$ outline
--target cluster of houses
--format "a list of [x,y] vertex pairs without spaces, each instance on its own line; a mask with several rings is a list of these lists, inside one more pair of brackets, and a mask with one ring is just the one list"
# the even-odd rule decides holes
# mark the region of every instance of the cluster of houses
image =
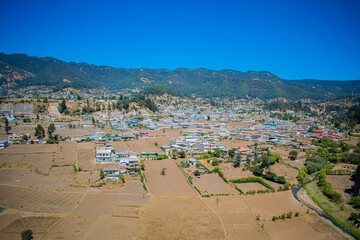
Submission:
[[95,155],[95,164],[105,164],[118,165],[118,167],[105,167],[104,170],[107,179],[118,179],[121,174],[135,175],[140,166],[140,159],[154,159],[159,157],[163,158],[167,156],[162,152],[142,152],[139,154],[135,151],[131,150],[131,151],[116,152],[114,148],[109,146],[100,146],[102,147],[97,147]]
[[319,126],[320,129],[312,131],[309,131],[312,126],[316,125],[312,123],[305,125],[300,125],[289,121],[285,121],[274,119],[269,119],[263,123],[258,124],[252,126],[248,128],[237,128],[237,134],[231,136],[234,138],[238,138],[243,140],[260,141],[270,143],[275,143],[281,145],[289,146],[293,146],[300,149],[303,145],[291,141],[291,137],[303,137],[317,139],[327,138],[329,139],[336,140],[340,138],[341,134],[340,132],[323,126]]

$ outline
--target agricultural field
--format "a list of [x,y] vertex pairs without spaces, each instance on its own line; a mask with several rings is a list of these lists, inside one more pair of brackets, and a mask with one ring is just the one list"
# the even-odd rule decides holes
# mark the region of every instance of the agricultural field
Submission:
[[235,179],[243,178],[248,177],[254,176],[252,172],[248,170],[243,169],[242,165],[238,168],[234,168],[232,163],[223,163],[222,165],[221,163],[221,168],[225,176],[228,180]]
[[0,205],[7,207],[21,209],[25,211],[37,212],[56,213],[64,213],[68,212],[73,209],[76,205],[82,198],[83,194],[79,193],[58,192],[19,187],[12,186],[0,185]]
[[298,175],[298,170],[295,169],[282,164],[277,163],[271,166],[270,165],[270,170],[279,176],[284,176],[286,179],[286,181],[292,184],[296,184],[298,182],[296,178]]
[[199,198],[172,198],[155,198],[148,207],[144,208],[144,212],[141,218],[141,230],[138,236],[138,239],[183,239],[181,238],[190,239],[226,239],[220,221],[203,201]]
[[152,137],[164,137],[177,138],[177,137],[182,135],[181,132],[186,132],[183,129],[179,128],[176,128],[172,129],[165,129],[165,134],[161,128],[161,130],[149,131],[149,136]]
[[137,151],[138,153],[145,152],[162,152],[162,150],[158,147],[155,146],[154,143],[151,142],[145,139],[141,139],[137,140],[134,140],[126,142],[130,149]]
[[265,190],[268,189],[261,184],[256,182],[255,182],[253,183],[236,183],[235,185],[245,193],[249,191]]
[[307,209],[306,207],[301,205],[293,196],[291,191],[287,191],[283,192],[271,193],[263,194],[247,195],[245,198],[250,207],[255,215],[259,214],[262,219],[268,220],[272,220],[272,217],[281,215],[283,213],[294,212],[292,213],[299,212],[301,215],[306,213]]
[[222,140],[221,142],[223,143],[224,147],[229,148],[246,147],[254,144],[255,143],[251,141],[241,140],[234,139],[232,140]]
[[[174,160],[168,159],[163,160],[149,160],[145,161],[145,173],[147,180],[147,185],[151,194],[158,196],[196,196],[196,192],[187,182],[184,175],[176,165]],[[166,175],[162,175],[161,172],[165,168]]]
[[200,190],[202,194],[231,194],[229,195],[235,194],[239,194],[239,192],[234,188],[230,187],[230,185],[226,183],[219,177],[217,173],[213,173],[213,174],[204,175],[198,178],[195,178],[192,180],[194,185],[195,186]]
[[349,179],[351,179],[351,175],[328,175],[327,174],[326,179],[329,183],[331,183],[333,189],[342,194],[342,195],[345,200],[349,200],[351,196],[349,195],[351,194],[347,193],[346,192],[347,189],[348,191],[353,187],[354,183],[354,182]]
[[297,218],[289,219],[285,221],[280,220],[275,222],[271,221],[267,221],[263,224],[266,231],[271,239],[277,239],[284,240],[291,239],[300,240],[305,239],[318,240],[316,239],[328,240],[339,239],[340,237],[331,232],[328,228],[316,215],[312,213],[313,214],[305,214]]
[[225,229],[228,239],[269,239],[269,237],[265,231],[261,227],[255,216],[249,207],[247,202],[243,196],[225,197],[218,197],[206,199],[205,202],[214,210],[221,220]]

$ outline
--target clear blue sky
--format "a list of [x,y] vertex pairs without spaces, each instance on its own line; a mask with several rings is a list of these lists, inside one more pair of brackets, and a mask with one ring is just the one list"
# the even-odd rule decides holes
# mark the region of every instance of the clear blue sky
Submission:
[[31,0],[21,1],[2,1],[0,19],[0,51],[7,53],[24,53],[38,57],[51,56],[66,61],[85,62],[98,65],[131,68],[163,68],[174,69],[178,67],[193,68],[201,67],[218,70],[223,69],[233,69],[241,71],[256,70],[266,70],[286,79],[298,79],[311,78],[329,80],[349,80],[360,79],[360,1],[341,0],[337,1],[297,0],[230,1],[226,0],[212,1],[131,1],[111,1],[107,0],[97,1],[41,1]]

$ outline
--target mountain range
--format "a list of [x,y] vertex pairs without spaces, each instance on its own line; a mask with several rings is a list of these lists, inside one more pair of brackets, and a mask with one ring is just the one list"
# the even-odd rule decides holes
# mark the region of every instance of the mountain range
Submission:
[[52,86],[55,91],[63,88],[70,87],[77,89],[98,89],[105,88],[115,90],[127,88],[135,88],[142,89],[153,86],[164,86],[186,96],[212,97],[241,98],[259,98],[265,100],[281,97],[292,100],[303,99],[327,99],[342,95],[360,95],[360,80],[346,81],[332,81],[308,79],[304,80],[290,80],[282,79],[272,73],[265,71],[252,71],[242,72],[234,70],[222,70],[218,71],[201,68],[194,69],[178,68],[174,70],[162,69],[149,69],[145,68],[135,69],[117,68],[106,66],[100,66],[84,63],[67,62],[50,57],[35,57],[24,54],[10,54],[0,53],[0,84],[7,84],[9,78],[15,88],[41,85]]

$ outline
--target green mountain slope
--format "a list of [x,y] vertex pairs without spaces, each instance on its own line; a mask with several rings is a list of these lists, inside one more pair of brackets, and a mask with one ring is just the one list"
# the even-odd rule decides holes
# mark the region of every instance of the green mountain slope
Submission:
[[281,97],[292,99],[310,98],[315,99],[323,99],[346,94],[360,94],[360,81],[332,81],[310,80],[284,80],[269,72],[263,71],[257,72],[253,71],[243,72],[232,70],[226,70],[216,71],[203,68],[193,69],[178,68],[172,71],[165,69],[134,69],[116,68],[105,66],[99,66],[83,63],[66,62],[50,57],[41,58],[29,56],[25,54],[10,54],[0,53],[0,83],[4,84],[9,73],[11,81],[18,87],[37,85],[53,86],[55,90],[67,87],[82,88],[100,88],[104,87],[109,89],[138,88],[142,89],[153,86],[163,86],[176,91],[186,96],[217,97],[234,97],[241,98],[246,97],[266,99]]

